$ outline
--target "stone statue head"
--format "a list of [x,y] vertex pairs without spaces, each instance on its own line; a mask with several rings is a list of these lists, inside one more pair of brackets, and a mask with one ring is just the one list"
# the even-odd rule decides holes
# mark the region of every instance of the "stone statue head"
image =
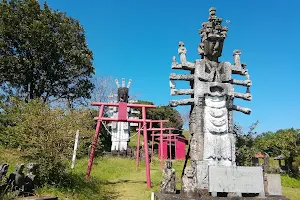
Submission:
[[194,176],[194,168],[190,166],[187,166],[184,171],[184,175],[188,178],[193,178]]
[[31,174],[36,174],[36,172],[38,165],[34,163],[29,163],[27,166],[27,174],[33,173]]
[[8,164],[3,164],[0,169],[0,180],[1,178],[2,177],[6,176],[9,166]]
[[166,168],[168,169],[172,169],[172,161],[168,160],[166,162]]
[[221,25],[222,21],[222,18],[217,18],[219,17],[215,16],[216,13],[216,9],[211,7],[210,12],[209,21],[202,24],[202,28],[200,29],[201,41],[201,42],[198,48],[198,53],[203,57],[201,58],[206,58],[211,61],[215,61],[217,62],[219,57],[222,55],[222,51],[224,42],[228,29],[227,27]]
[[21,174],[23,173],[24,168],[24,164],[19,164],[21,165],[16,165],[16,173]]
[[128,97],[129,89],[130,88],[125,87],[122,87],[118,88],[118,102],[124,102],[128,103],[129,95]]

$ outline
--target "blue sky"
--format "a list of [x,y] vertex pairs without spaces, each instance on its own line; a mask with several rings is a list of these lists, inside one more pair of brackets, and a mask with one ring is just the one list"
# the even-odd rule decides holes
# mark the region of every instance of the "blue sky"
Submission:
[[[187,60],[192,61],[199,58],[196,50],[200,40],[198,31],[203,21],[207,21],[209,7],[217,7],[217,16],[224,19],[224,25],[229,27],[228,35],[223,48],[223,55],[220,60],[233,62],[232,53],[234,49],[242,49],[241,61],[246,62],[253,85],[251,89],[253,98],[252,102],[235,101],[237,105],[251,108],[253,113],[249,116],[235,112],[234,119],[246,128],[259,119],[258,132],[273,131],[283,128],[300,128],[300,99],[299,79],[300,67],[299,62],[300,42],[300,2],[296,0],[290,1],[274,0],[228,1],[170,0],[88,0],[82,1],[72,0],[47,0],[48,4],[54,9],[65,12],[70,16],[78,20],[85,29],[87,41],[94,54],[94,65],[96,69],[96,76],[110,76],[119,79],[123,78],[132,79],[131,92],[139,94],[139,99],[151,101],[158,105],[167,105],[170,100],[180,98],[170,96],[169,73],[182,73],[171,69],[172,56],[177,56],[178,42],[183,41],[187,49]],[[179,112],[184,112],[189,107],[178,107]],[[182,89],[187,88],[187,84],[180,84]],[[225,20],[230,20],[229,24],[225,24]],[[236,90],[244,92],[245,88]]]

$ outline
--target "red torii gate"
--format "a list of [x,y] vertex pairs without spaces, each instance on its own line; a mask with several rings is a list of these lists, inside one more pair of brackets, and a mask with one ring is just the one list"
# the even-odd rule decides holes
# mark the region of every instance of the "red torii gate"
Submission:
[[[147,122],[151,122],[151,120],[147,119],[146,118],[146,108],[155,108],[157,107],[153,105],[139,104],[128,104],[124,102],[116,103],[108,103],[96,102],[92,102],[91,105],[94,106],[99,106],[99,116],[94,118],[97,122],[96,130],[95,132],[89,159],[88,163],[88,167],[86,173],[86,180],[88,180],[91,171],[94,158],[95,151],[98,140],[98,138],[100,131],[102,121],[110,121],[125,122],[142,123],[143,125],[144,141],[144,145],[146,164],[146,170],[147,188],[151,188],[150,171],[149,160],[148,147],[147,128],[146,126]],[[142,119],[128,119],[127,114],[127,107],[134,108],[142,108]],[[118,107],[118,118],[111,118],[103,117],[104,112],[104,108],[105,106],[109,106]]]
[[[151,155],[153,158],[153,151],[154,135],[153,135],[155,131],[160,131],[160,134],[157,135],[160,135],[160,150],[161,154],[160,158],[161,164],[161,169],[165,168],[164,167],[163,149],[163,131],[169,130],[169,132],[172,130],[177,130],[174,128],[164,128],[162,123],[169,122],[169,120],[152,120],[148,123],[150,123],[150,127],[146,129],[148,130],[146,131],[152,131],[152,142]],[[137,129],[138,133],[137,149],[136,164],[136,169],[138,168],[139,162],[139,157],[140,139],[140,132],[141,128],[139,123],[139,128]],[[152,127],[153,123],[159,123],[160,125],[160,127],[158,128],[154,128]]]

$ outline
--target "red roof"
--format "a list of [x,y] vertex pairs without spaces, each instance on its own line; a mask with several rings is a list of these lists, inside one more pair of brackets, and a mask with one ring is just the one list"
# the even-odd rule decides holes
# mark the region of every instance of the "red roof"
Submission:
[[261,152],[257,152],[259,153],[256,153],[255,157],[258,158],[264,158],[264,156]]

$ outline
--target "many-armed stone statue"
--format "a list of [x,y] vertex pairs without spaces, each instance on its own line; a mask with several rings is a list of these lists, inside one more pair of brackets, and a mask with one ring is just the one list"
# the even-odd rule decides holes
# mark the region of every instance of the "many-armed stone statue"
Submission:
[[[193,185],[196,193],[202,190],[208,189],[208,166],[214,165],[225,166],[235,166],[235,136],[233,132],[233,110],[248,114],[252,113],[250,109],[234,105],[234,99],[238,98],[249,101],[253,98],[250,93],[251,82],[245,64],[241,63],[240,59],[241,51],[236,49],[233,54],[234,58],[234,64],[227,62],[219,62],[219,58],[222,54],[223,45],[227,34],[228,28],[222,25],[222,19],[217,17],[215,8],[210,8],[208,22],[204,22],[200,30],[201,42],[198,47],[198,52],[202,59],[191,62],[187,61],[186,56],[186,49],[183,42],[179,42],[180,65],[173,56],[172,69],[189,70],[190,74],[176,74],[172,73],[170,77],[171,95],[191,95],[190,99],[175,100],[170,102],[170,106],[187,105],[191,105],[189,130],[191,134],[190,148],[189,155],[191,165],[189,166],[183,182],[182,191],[190,193],[189,188],[186,184]],[[191,89],[175,89],[175,80],[189,81]],[[245,94],[234,91],[234,85],[241,85],[247,88]],[[245,80],[236,80],[231,76],[234,74],[245,76]],[[194,174],[196,178],[192,179],[187,178],[189,174]]]

